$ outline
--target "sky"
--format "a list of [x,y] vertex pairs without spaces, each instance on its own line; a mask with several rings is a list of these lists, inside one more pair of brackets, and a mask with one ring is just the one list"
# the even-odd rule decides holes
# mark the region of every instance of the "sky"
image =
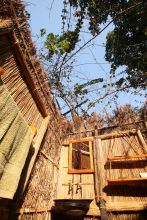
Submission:
[[[37,47],[42,43],[38,37],[40,34],[40,29],[45,28],[48,33],[61,34],[61,14],[63,7],[63,0],[27,0],[27,9],[31,15],[30,22],[32,33],[33,40],[34,40]],[[77,57],[77,63],[75,64],[74,75],[74,80],[77,80],[77,82],[84,82],[83,75],[84,74],[85,78],[90,79],[101,77],[109,78],[110,64],[106,62],[104,56],[105,52],[105,48],[104,46],[107,33],[112,30],[113,26],[111,24],[102,34],[98,36],[94,42],[97,45],[91,49],[87,48],[78,53]],[[141,106],[144,100],[145,100],[143,96],[135,96],[130,93],[123,93],[119,97],[117,104],[122,105],[129,103],[135,106]],[[94,106],[96,107],[90,111],[102,112],[106,102],[105,100],[101,104]],[[82,37],[87,41],[91,36],[88,34],[83,33]],[[95,94],[89,94],[91,99],[99,95],[99,93]],[[112,111],[109,104],[107,111]],[[113,103],[111,108],[115,108],[114,103]],[[122,71],[124,68],[121,68],[117,71]]]

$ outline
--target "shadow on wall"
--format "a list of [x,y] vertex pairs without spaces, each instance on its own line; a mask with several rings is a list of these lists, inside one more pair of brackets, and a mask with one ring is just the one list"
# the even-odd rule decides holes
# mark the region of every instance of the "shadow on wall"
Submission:
[[134,213],[136,212],[132,213],[134,212],[121,213],[117,214],[119,213],[110,213],[108,219],[109,220],[147,220],[147,211],[141,211],[143,212],[138,212]]
[[84,216],[82,216],[80,215],[79,217],[79,210],[74,210],[74,214],[73,212],[72,214],[73,211],[71,212],[72,211],[68,212],[68,211],[56,213],[54,211],[52,214],[52,218],[50,219],[55,220],[76,220],[74,219],[79,220],[84,220]]
[[[112,186],[107,186],[104,188],[104,192],[108,195],[106,196],[113,196],[118,197],[122,196],[125,197],[146,197],[147,195],[147,189],[146,185],[139,186],[135,186],[131,185],[132,186],[114,186],[116,187]],[[140,199],[141,202],[141,198]]]
[[100,217],[88,216],[90,217],[86,216],[87,217],[81,216],[75,216],[75,212],[73,216],[69,215],[66,214],[68,213],[61,213],[63,214],[59,213],[61,214],[57,213],[59,214],[52,213],[52,220],[100,220]]

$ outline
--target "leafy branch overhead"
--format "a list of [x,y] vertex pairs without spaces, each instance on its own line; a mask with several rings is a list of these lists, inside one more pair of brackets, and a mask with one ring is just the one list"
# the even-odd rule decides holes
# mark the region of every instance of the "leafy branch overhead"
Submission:
[[[48,77],[50,85],[54,91],[54,94],[64,100],[69,107],[73,109],[73,106],[82,106],[78,104],[81,103],[85,100],[89,101],[89,98],[85,97],[90,92],[90,88],[95,87],[103,89],[107,95],[114,93],[114,91],[121,91],[125,88],[146,88],[147,82],[147,16],[146,18],[147,10],[147,4],[146,0],[119,0],[115,1],[107,0],[64,0],[62,5],[64,5],[61,16],[62,24],[62,31],[61,35],[50,33],[47,36],[45,28],[40,30],[41,36],[46,36],[45,47],[45,54],[42,56],[45,64],[50,63],[48,70]],[[113,24],[113,30],[107,34],[106,41],[105,58],[111,65],[109,78],[110,82],[100,73],[97,77],[80,82],[73,81],[74,67],[77,53],[87,46],[111,24]],[[91,38],[86,41],[82,41],[81,34],[84,30],[91,34]],[[118,76],[116,76],[117,69],[122,66],[124,70]],[[99,97],[105,97],[104,93]],[[109,92],[110,87],[114,90]],[[91,101],[90,102],[90,106],[92,106]]]

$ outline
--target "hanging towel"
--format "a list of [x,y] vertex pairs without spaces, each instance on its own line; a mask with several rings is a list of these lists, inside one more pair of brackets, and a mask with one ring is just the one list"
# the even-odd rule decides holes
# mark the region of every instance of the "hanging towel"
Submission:
[[6,87],[0,78],[0,197],[2,198],[13,199],[15,193],[17,189],[21,174],[23,168],[28,154],[31,143],[33,138],[33,134],[31,130],[25,121],[16,104]]

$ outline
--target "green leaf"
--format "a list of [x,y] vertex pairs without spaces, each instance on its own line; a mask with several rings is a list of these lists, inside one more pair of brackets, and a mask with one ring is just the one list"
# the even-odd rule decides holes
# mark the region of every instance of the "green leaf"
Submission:
[[40,34],[42,38],[46,33],[46,30],[47,29],[44,28],[40,29]]

